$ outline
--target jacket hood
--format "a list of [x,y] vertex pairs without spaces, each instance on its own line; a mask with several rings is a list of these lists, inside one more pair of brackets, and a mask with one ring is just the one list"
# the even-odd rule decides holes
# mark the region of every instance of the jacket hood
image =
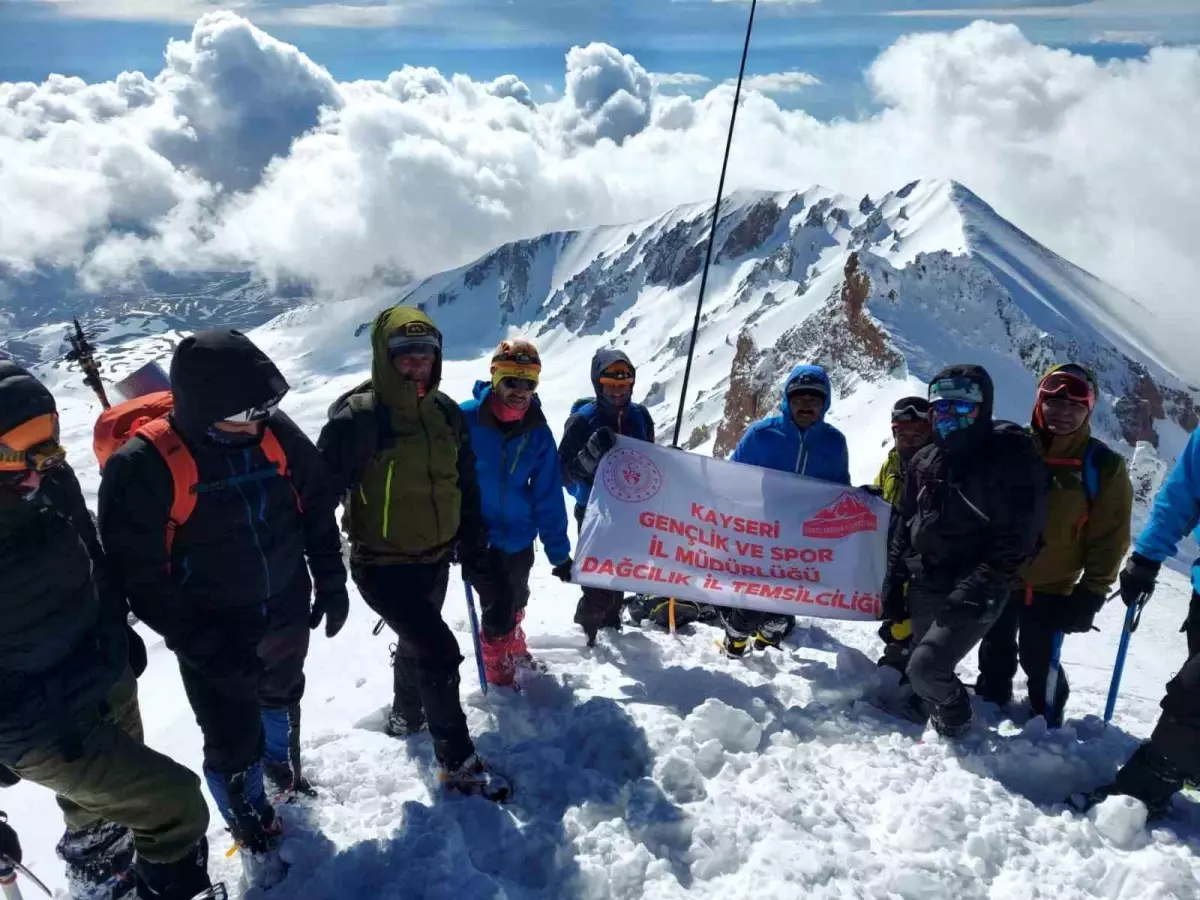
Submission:
[[603,396],[599,380],[601,373],[614,363],[620,361],[626,363],[634,371],[636,379],[636,369],[627,355],[622,351],[614,349],[600,349],[594,354],[591,364],[591,381],[598,400]]
[[983,398],[979,415],[971,427],[951,434],[946,438],[941,437],[935,427],[933,431],[933,441],[953,452],[967,448],[975,444],[992,431],[994,404],[994,385],[990,374],[982,366],[971,364],[954,364],[943,369],[931,380],[930,385],[944,378],[965,378],[979,384]]
[[825,416],[831,408],[832,398],[832,386],[826,370],[820,365],[802,364],[794,367],[790,373],[782,388],[780,408],[785,422],[790,423],[794,426],[788,401],[788,387],[806,375],[816,376],[826,389],[825,399],[821,415],[817,421],[823,422]]
[[231,329],[218,329],[198,333],[183,339],[175,350],[170,369],[170,375],[174,406],[172,418],[186,434],[201,435],[214,423],[251,407],[263,405],[288,391],[288,384],[273,362],[244,333]]
[[432,396],[438,389],[442,372],[442,336],[430,318],[423,312],[415,307],[395,306],[381,312],[374,321],[371,331],[372,353],[372,385],[377,396],[389,407],[415,406],[417,402],[416,386],[412,381],[399,374],[392,366],[388,345],[390,339],[396,334],[426,329],[436,337],[438,349],[433,368],[431,382],[426,396]]
[[56,405],[52,394],[35,376],[11,360],[0,360],[0,435],[38,416],[56,413]]
[[[1039,380],[1039,391],[1042,383],[1050,376],[1065,369],[1072,369],[1074,374],[1082,374],[1090,384],[1094,397],[1099,398],[1100,392],[1099,382],[1093,370],[1079,363],[1058,363],[1051,366],[1043,372]],[[1040,435],[1043,431],[1040,409],[1040,404],[1036,395],[1031,416],[1031,425]],[[1075,435],[1085,432],[1090,436],[1090,429],[1091,411],[1088,418],[1080,430]]]

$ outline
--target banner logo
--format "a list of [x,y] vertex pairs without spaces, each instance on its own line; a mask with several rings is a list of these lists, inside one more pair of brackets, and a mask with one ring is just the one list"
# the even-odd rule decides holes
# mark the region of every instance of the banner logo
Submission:
[[604,484],[608,492],[616,499],[632,503],[644,502],[659,493],[663,484],[663,476],[658,466],[643,453],[629,448],[617,448],[609,452],[612,460],[606,460],[607,466],[604,477]]
[[802,532],[805,537],[824,539],[842,539],[856,533],[877,531],[879,519],[863,501],[849,492],[844,492],[835,501],[819,511],[803,523]]

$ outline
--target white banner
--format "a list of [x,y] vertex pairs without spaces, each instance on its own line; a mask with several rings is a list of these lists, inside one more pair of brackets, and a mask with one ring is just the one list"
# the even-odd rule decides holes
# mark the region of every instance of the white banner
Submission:
[[707,457],[621,437],[597,469],[576,552],[573,580],[580,584],[788,614],[858,620],[874,619],[880,614],[890,505],[867,492],[810,478]]

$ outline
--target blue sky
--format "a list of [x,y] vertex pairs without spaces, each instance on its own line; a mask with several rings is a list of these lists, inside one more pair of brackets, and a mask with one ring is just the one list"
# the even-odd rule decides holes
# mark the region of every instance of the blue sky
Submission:
[[[548,98],[563,87],[563,55],[570,46],[601,39],[633,55],[651,72],[700,74],[714,83],[735,74],[748,4],[742,0],[340,0],[229,0],[0,0],[0,81],[42,80],[52,72],[79,76],[89,81],[108,80],[124,69],[157,73],[168,38],[186,38],[196,17],[207,9],[232,8],[281,39],[295,44],[340,80],[382,77],[408,63],[487,78],[514,72],[533,88],[535,98]],[[885,48],[906,32],[955,29],[976,18],[1016,22],[1031,40],[1102,58],[1142,56],[1153,43],[1200,43],[1200,0],[769,0],[760,2],[749,70],[760,75],[800,70],[820,80],[774,96],[782,106],[801,106],[819,117],[860,114],[871,107],[861,71]],[[706,84],[699,82],[679,89],[700,92]]]

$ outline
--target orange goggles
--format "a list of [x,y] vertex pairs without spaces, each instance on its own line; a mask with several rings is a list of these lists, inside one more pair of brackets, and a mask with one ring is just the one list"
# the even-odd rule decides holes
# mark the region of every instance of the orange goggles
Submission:
[[632,368],[622,363],[617,363],[604,370],[598,380],[601,385],[613,387],[632,387],[635,378],[635,374]]
[[0,436],[0,472],[17,473],[33,470],[43,472],[63,462],[67,453],[59,443],[59,424],[57,414],[48,413],[33,418]]

